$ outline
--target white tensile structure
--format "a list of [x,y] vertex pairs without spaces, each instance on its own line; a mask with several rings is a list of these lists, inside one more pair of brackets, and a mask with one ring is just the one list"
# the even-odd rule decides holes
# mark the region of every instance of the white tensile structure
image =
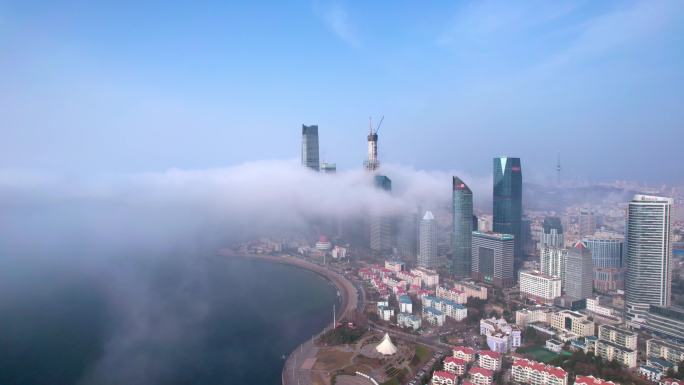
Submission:
[[392,342],[390,337],[388,333],[385,333],[385,336],[384,336],[382,341],[376,346],[376,351],[383,355],[393,355],[397,352],[397,348],[396,347]]

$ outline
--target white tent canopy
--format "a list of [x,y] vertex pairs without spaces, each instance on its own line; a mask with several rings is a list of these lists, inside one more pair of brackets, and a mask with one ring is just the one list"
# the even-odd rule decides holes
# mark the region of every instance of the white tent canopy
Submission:
[[396,346],[392,343],[391,339],[388,333],[386,333],[382,340],[376,347],[376,349],[380,354],[385,355],[391,355],[396,354],[397,350]]

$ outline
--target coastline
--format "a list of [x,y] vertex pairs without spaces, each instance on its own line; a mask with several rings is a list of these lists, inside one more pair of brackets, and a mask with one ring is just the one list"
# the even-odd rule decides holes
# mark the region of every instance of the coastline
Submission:
[[[358,293],[356,287],[345,277],[325,267],[291,256],[277,256],[258,254],[246,254],[226,249],[218,251],[218,255],[225,257],[233,257],[255,259],[298,267],[316,273],[331,282],[337,289],[340,296],[341,305],[336,314],[337,319],[341,320],[355,310],[358,305]],[[315,361],[315,357],[318,349],[313,344],[312,339],[305,341],[290,353],[285,362],[282,373],[282,385],[289,385],[302,384],[302,375],[304,375],[304,384],[310,383],[309,372]],[[332,322],[316,334],[316,337],[332,327]],[[300,367],[296,367],[299,361]]]

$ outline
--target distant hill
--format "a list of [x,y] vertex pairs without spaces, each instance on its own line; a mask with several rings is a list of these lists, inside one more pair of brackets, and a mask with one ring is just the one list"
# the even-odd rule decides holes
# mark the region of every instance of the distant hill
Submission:
[[628,203],[636,192],[634,191],[615,187],[595,185],[597,186],[567,187],[560,188],[528,183],[524,187],[523,199],[525,210],[554,210],[561,211],[570,206],[601,204],[613,204]]

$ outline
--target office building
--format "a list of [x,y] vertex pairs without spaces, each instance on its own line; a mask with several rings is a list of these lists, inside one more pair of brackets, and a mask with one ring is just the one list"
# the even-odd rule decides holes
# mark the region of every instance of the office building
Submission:
[[460,278],[469,277],[471,273],[472,249],[473,213],[473,194],[469,187],[459,178],[454,176],[452,180],[452,218],[453,222],[452,229],[452,272],[456,278]]
[[684,344],[684,309],[677,306],[665,306],[651,305],[647,314],[646,315],[646,324],[642,326],[656,335],[677,340]]
[[475,279],[479,281],[491,284],[498,287],[509,287],[513,285],[515,280],[513,271],[514,259],[514,239],[513,235],[488,232],[479,232],[473,232],[472,243],[472,271],[471,276]]
[[336,164],[334,163],[329,163],[323,162],[320,167],[320,171],[324,173],[331,174],[335,174],[336,172]]
[[522,265],[523,256],[522,249],[521,223],[522,219],[522,180],[521,163],[519,158],[498,157],[493,159],[493,174],[494,178],[493,195],[493,231],[499,233],[512,235],[515,241],[514,252],[515,264],[516,268]]
[[555,246],[544,246],[540,251],[540,268],[542,273],[551,276],[560,277],[563,287],[565,287],[565,265],[568,249],[553,247]]
[[538,242],[534,242],[532,231],[532,221],[530,218],[523,216],[521,220],[521,244],[522,254],[524,258],[531,256],[536,255],[537,247]]
[[595,291],[603,293],[609,293],[624,289],[624,269],[620,268],[594,268],[594,277],[593,286]]
[[626,275],[625,280],[625,305],[627,319],[635,323],[642,323],[650,305],[669,306],[671,294],[671,276],[672,272],[671,259],[671,213],[673,202],[671,198],[643,195],[635,195],[628,208],[627,235],[625,258]]
[[562,310],[551,315],[551,320],[550,324],[552,328],[562,331],[566,331],[581,337],[589,336],[593,336],[595,327],[594,322],[590,321],[587,316],[570,310]]
[[546,247],[549,247],[561,249],[564,248],[564,240],[563,227],[560,218],[556,217],[546,217],[543,222],[542,229],[540,234],[539,249],[541,250]]
[[583,242],[591,251],[594,268],[622,268],[622,260],[624,239],[616,237],[596,236],[583,238]]
[[565,265],[565,276],[566,284],[563,289],[566,295],[572,298],[581,299],[591,297],[593,292],[593,264],[590,250],[581,242],[577,242],[574,247],[568,249]]
[[407,260],[415,261],[417,256],[418,250],[419,215],[418,212],[410,212],[399,217],[397,223],[397,232],[396,239],[397,255]]
[[535,271],[527,271],[521,270],[519,273],[519,280],[520,292],[523,296],[547,303],[553,303],[554,299],[561,296],[561,279],[558,277],[551,276]]
[[[370,248],[377,252],[388,254],[392,252],[393,246],[393,218],[385,214],[372,214],[370,220]],[[391,179],[384,175],[375,175],[373,179],[375,187],[390,194],[392,188]]]
[[302,124],[302,142],[301,161],[302,165],[315,171],[319,171],[319,148],[318,125],[307,126]]
[[418,266],[431,269],[437,267],[437,244],[436,221],[431,211],[426,211],[425,214],[420,222],[419,229],[419,245]]
[[578,219],[579,225],[579,234],[580,238],[581,238],[593,235],[596,231],[596,221],[595,214],[592,210],[588,209],[581,209],[579,215]]

